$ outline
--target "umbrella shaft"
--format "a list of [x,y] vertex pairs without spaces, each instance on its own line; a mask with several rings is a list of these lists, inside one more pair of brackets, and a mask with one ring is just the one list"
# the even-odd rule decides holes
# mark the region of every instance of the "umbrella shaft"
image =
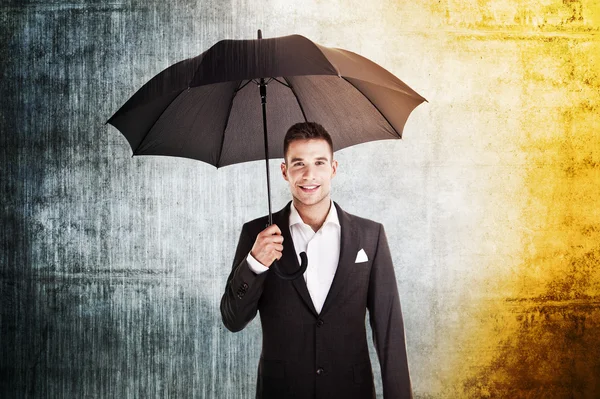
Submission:
[[262,109],[264,138],[265,152],[266,172],[267,180],[268,202],[269,215],[268,216],[268,222],[269,226],[272,225],[272,209],[271,205],[270,182],[269,161],[268,140],[266,110],[266,85],[263,78],[260,79],[260,92]]

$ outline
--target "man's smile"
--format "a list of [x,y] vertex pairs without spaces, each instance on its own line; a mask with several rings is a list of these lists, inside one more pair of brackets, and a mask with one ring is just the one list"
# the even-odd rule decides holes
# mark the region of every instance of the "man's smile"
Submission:
[[311,193],[317,190],[320,186],[321,185],[316,185],[312,184],[314,185],[303,185],[299,186],[302,191],[307,193]]

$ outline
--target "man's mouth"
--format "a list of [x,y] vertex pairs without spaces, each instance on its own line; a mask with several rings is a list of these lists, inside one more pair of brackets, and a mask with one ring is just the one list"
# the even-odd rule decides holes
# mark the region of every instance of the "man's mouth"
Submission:
[[318,185],[302,185],[304,186],[299,186],[302,191],[307,193],[311,193],[316,191],[320,186]]

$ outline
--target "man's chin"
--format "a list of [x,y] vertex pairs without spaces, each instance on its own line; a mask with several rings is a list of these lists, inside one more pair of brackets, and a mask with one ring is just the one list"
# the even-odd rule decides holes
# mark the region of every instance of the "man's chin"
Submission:
[[327,197],[326,195],[324,196],[316,197],[307,197],[309,198],[298,196],[294,196],[295,202],[307,207],[309,206],[313,206],[321,203],[328,198]]

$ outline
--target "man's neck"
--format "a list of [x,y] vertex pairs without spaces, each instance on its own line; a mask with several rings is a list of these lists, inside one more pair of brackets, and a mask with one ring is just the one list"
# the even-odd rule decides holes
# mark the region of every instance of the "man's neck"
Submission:
[[309,225],[315,232],[319,230],[323,224],[329,212],[332,203],[329,196],[318,203],[313,205],[307,206],[301,203],[294,198],[293,203],[301,218],[304,223]]

